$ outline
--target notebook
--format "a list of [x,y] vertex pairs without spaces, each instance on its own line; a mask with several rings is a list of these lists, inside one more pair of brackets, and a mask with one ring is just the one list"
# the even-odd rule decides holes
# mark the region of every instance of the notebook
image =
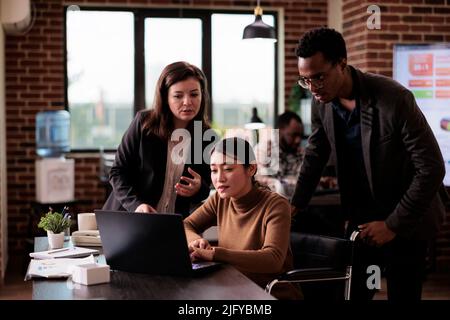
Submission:
[[194,275],[215,269],[221,263],[211,262],[197,262],[193,264],[190,259],[186,237],[184,229],[182,216],[177,214],[161,213],[144,214],[140,213],[131,213],[120,211],[109,211],[95,210],[97,223],[102,241],[104,254],[108,265],[113,269],[131,272],[172,275]]
[[67,258],[83,257],[88,256],[92,254],[97,256],[100,252],[96,249],[93,249],[73,246],[74,247],[68,247],[60,249],[51,250],[38,252],[34,252],[29,254],[30,258],[41,259]]

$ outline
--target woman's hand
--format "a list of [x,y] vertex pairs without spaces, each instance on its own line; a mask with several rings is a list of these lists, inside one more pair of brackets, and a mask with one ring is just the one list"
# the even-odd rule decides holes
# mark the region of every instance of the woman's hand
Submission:
[[193,178],[189,178],[184,176],[181,176],[180,180],[184,180],[187,184],[177,183],[175,186],[176,191],[177,195],[179,195],[185,197],[191,197],[195,195],[200,189],[201,185],[201,176],[193,170],[190,168],[188,168],[188,172],[193,176]]
[[189,252],[191,253],[193,252],[195,248],[208,249],[212,248],[211,247],[211,246],[207,240],[202,238],[198,239],[197,239],[189,243],[188,248],[189,246]]
[[193,241],[188,244],[190,255],[191,261],[203,260],[204,261],[212,261],[214,256],[214,249],[209,243],[206,239],[201,238]]
[[136,208],[135,212],[142,213],[156,213],[156,210],[151,206],[147,204],[141,204]]
[[199,261],[197,260],[206,261],[213,261],[214,259],[214,254],[215,252],[214,247],[210,247],[207,249],[205,249],[194,247],[193,250],[190,255],[191,261]]

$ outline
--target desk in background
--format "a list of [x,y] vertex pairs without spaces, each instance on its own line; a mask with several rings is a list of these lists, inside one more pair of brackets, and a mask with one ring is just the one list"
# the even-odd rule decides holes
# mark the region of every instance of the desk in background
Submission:
[[312,197],[306,210],[303,212],[293,217],[292,227],[292,231],[338,237],[345,237],[345,216],[341,205],[339,193],[325,193],[323,194],[317,194]]
[[[174,300],[275,300],[275,298],[268,294],[261,288],[233,267],[229,265],[224,265],[219,269],[204,275],[193,277],[182,277],[139,274],[117,271],[111,272],[111,283],[89,286],[79,285],[67,279],[34,279],[32,286],[32,298],[42,300],[106,299],[123,300],[137,299]],[[47,237],[35,237],[35,251],[42,251],[48,249]],[[99,255],[99,262],[104,263],[105,259],[103,255]],[[65,246],[70,245],[66,241]]]

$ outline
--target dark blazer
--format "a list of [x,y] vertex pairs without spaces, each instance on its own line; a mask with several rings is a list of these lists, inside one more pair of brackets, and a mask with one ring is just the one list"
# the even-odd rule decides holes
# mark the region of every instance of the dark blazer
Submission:
[[[145,110],[138,113],[124,135],[116,153],[115,160],[110,172],[110,182],[112,186],[112,192],[103,207],[104,210],[116,210],[134,212],[137,207],[144,202],[156,208],[164,187],[167,155],[167,142],[154,135],[149,135],[142,129],[144,117],[151,111]],[[202,177],[202,185],[198,193],[192,197],[177,196],[175,206],[175,212],[187,216],[193,207],[197,205],[209,195],[211,183],[209,161],[201,164],[186,164],[182,175],[192,177],[187,170],[189,166]],[[193,136],[191,142],[191,154],[194,154],[195,143],[201,143],[201,152],[211,142],[195,141]],[[194,162],[193,156],[190,163]]]
[[[362,72],[350,66],[356,78],[360,102],[362,150],[367,177],[371,193],[380,211],[377,218],[385,220],[388,227],[397,234],[409,238],[426,239],[435,235],[445,216],[444,202],[449,199],[442,183],[445,172],[444,162],[439,147],[430,127],[416,104],[413,94],[394,80],[383,76]],[[336,156],[336,149],[333,111],[331,103],[324,104],[312,99],[312,118],[313,132],[309,139],[292,204],[301,209],[305,208],[310,200],[320,178],[322,171],[330,156],[336,164],[338,181],[342,179],[339,173],[340,163]],[[341,200],[343,204],[351,203],[352,199],[346,198],[346,190],[341,190]]]

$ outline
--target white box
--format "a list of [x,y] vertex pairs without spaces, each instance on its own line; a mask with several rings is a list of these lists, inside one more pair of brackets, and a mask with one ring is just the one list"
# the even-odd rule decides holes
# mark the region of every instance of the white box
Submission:
[[96,263],[94,264],[87,264],[74,266],[72,270],[72,281],[78,283],[85,285],[91,285],[110,282],[110,269],[109,265],[101,265]]
[[47,158],[37,159],[35,163],[36,183],[36,201],[43,203],[54,203],[70,201],[74,201],[74,166],[75,162],[74,159],[67,159],[60,157],[62,158]]

